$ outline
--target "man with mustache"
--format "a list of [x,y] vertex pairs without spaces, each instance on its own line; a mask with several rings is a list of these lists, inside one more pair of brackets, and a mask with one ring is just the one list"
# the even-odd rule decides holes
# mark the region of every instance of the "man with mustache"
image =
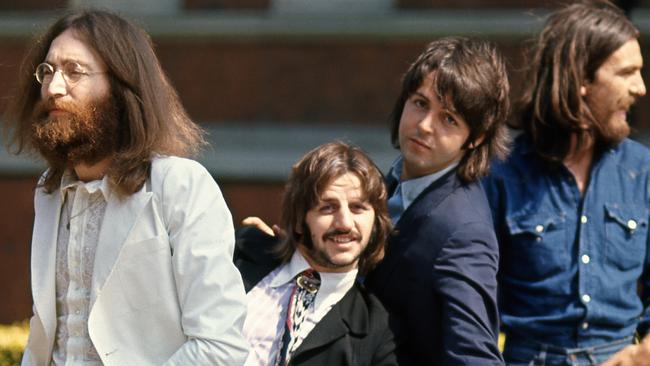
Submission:
[[516,140],[512,154],[504,163],[495,165],[485,185],[492,208],[501,249],[500,290],[500,311],[506,338],[504,357],[510,365],[598,365],[634,340],[634,335],[645,336],[650,325],[650,257],[648,228],[650,216],[650,151],[640,144],[627,139],[630,129],[626,116],[633,103],[647,92],[641,74],[643,62],[638,40],[639,32],[618,8],[606,1],[590,1],[568,5],[551,14],[535,43],[530,64],[530,77],[521,101],[521,114],[517,120],[523,132]]
[[384,245],[390,229],[390,221],[386,208],[386,192],[381,173],[371,161],[360,149],[341,143],[329,143],[321,146],[306,154],[293,168],[285,189],[282,206],[282,226],[286,232],[278,246],[274,244],[277,238],[271,237],[252,227],[244,228],[238,237],[235,261],[241,272],[248,291],[248,313],[243,332],[252,347],[246,365],[273,365],[346,366],[395,365],[394,342],[388,323],[388,315],[377,299],[367,293],[357,281],[357,276],[366,274],[383,257]]
[[39,152],[49,165],[40,180],[35,193],[35,219],[32,243],[32,288],[34,311],[22,365],[242,365],[247,355],[247,344],[241,333],[246,311],[243,283],[231,260],[235,242],[231,217],[216,183],[202,165],[181,156],[190,155],[204,144],[201,129],[190,120],[155,57],[150,38],[144,31],[119,16],[103,11],[90,10],[73,12],[59,19],[39,38],[26,57],[19,80],[19,90],[7,114],[18,149]]

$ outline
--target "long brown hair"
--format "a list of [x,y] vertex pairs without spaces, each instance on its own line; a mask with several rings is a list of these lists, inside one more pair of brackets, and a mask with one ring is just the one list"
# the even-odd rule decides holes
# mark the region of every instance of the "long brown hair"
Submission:
[[[146,32],[136,25],[113,13],[101,10],[79,10],[67,14],[50,26],[44,34],[37,39],[22,63],[16,95],[7,110],[5,133],[16,148],[16,153],[26,150],[34,152],[35,146],[29,141],[34,106],[40,100],[40,86],[33,78],[35,67],[44,60],[53,40],[68,29],[74,30],[76,36],[94,50],[106,65],[111,85],[111,91],[119,112],[119,137],[116,149],[111,156],[111,164],[107,172],[110,183],[122,195],[129,195],[139,190],[148,177],[152,158],[156,154],[186,156],[196,153],[205,143],[203,132],[189,117],[183,107],[177,94],[164,73],[154,52],[151,39]],[[68,167],[57,164],[50,164],[43,183],[45,191],[50,193],[57,189],[63,172]]]
[[[525,90],[520,102],[521,115],[515,127],[521,127],[531,139],[537,153],[541,158],[550,163],[561,163],[570,152],[572,134],[576,134],[578,150],[593,137],[597,143],[608,143],[600,137],[600,122],[594,118],[580,92],[580,88],[588,82],[593,81],[597,70],[606,60],[613,53],[628,41],[639,37],[639,32],[625,16],[623,12],[608,1],[600,0],[593,0],[569,5],[551,14],[547,20],[543,29],[531,48],[530,67]],[[588,128],[583,128],[586,121]]]
[[310,241],[306,237],[310,230],[306,225],[305,219],[307,212],[317,204],[322,193],[333,180],[347,173],[355,174],[359,178],[363,195],[362,199],[367,200],[375,211],[375,220],[371,236],[367,246],[359,259],[359,273],[366,273],[376,266],[384,255],[385,244],[391,228],[391,223],[387,209],[387,194],[382,174],[368,156],[359,148],[340,142],[335,142],[322,145],[312,150],[293,166],[291,174],[285,188],[282,205],[282,224],[287,236],[278,249],[280,255],[284,261],[288,261],[296,249],[298,245],[308,245]]
[[394,147],[399,148],[399,126],[404,106],[409,97],[420,87],[428,75],[436,71],[434,82],[435,92],[441,97],[443,103],[450,97],[451,104],[447,107],[462,116],[469,126],[470,134],[462,149],[466,150],[456,173],[463,182],[472,182],[488,173],[490,161],[493,157],[503,158],[508,150],[508,137],[505,124],[509,109],[509,84],[505,64],[501,55],[493,45],[485,41],[460,37],[445,37],[430,43],[409,68],[403,78],[401,92],[390,115],[391,129],[391,140]]

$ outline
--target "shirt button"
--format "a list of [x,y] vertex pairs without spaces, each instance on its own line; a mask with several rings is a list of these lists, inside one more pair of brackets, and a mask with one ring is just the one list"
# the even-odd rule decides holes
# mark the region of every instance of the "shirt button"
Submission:
[[631,219],[627,221],[627,227],[631,230],[635,230],[637,227],[637,223],[636,221]]
[[581,258],[582,263],[587,264],[590,262],[590,258],[589,256],[585,254],[586,255],[582,255]]
[[535,231],[538,233],[540,233],[544,231],[544,226],[542,225],[538,225],[535,227]]
[[582,329],[588,329],[589,327],[589,323],[587,322],[583,322],[582,325]]
[[588,221],[588,220],[587,216],[583,215],[582,215],[580,219],[580,220],[582,224],[586,224]]
[[582,295],[582,301],[585,303],[589,303],[591,299],[590,295],[586,294]]

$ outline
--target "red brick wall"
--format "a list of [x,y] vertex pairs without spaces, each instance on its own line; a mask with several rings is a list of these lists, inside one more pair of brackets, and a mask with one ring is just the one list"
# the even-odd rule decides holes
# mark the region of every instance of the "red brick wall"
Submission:
[[0,291],[3,301],[0,301],[0,323],[8,323],[26,318],[31,315],[31,297],[29,281],[29,264],[30,242],[33,223],[33,188],[36,182],[35,178],[24,178],[8,179],[0,179],[0,201],[2,205],[0,212],[0,279]]

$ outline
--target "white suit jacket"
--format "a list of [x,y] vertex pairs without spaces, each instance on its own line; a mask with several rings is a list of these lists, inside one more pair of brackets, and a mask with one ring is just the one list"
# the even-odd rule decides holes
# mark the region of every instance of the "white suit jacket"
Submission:
[[[246,359],[248,346],[241,333],[246,312],[245,293],[239,273],[233,264],[234,236],[232,218],[217,185],[207,171],[196,161],[175,157],[159,157],[153,160],[150,178],[140,192],[123,199],[110,193],[97,245],[92,281],[88,329],[92,341],[104,365],[242,365]],[[61,196],[58,191],[48,195],[39,187],[35,194],[35,220],[33,233],[31,266],[34,315],[30,322],[30,334],[22,365],[49,365],[56,331],[55,266],[57,234],[61,205]]]

